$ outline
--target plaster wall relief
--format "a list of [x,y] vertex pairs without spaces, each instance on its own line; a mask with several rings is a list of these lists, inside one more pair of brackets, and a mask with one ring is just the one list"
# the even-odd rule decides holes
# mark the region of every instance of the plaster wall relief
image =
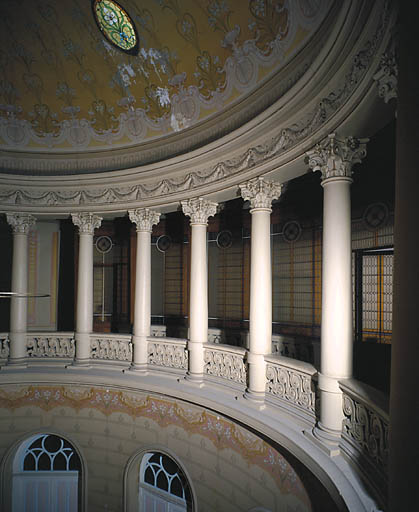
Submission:
[[[0,60],[3,77],[0,89],[0,136],[3,147],[19,149],[40,148],[83,149],[124,145],[182,130],[213,114],[252,90],[267,75],[284,66],[307,42],[325,17],[333,1],[315,3],[304,0],[289,2],[285,0],[251,0],[246,6],[239,0],[209,0],[200,2],[171,0],[149,2],[145,5],[136,0],[122,2],[138,33],[136,52],[125,53],[111,43],[100,31],[91,12],[90,2],[62,2],[57,6],[45,0],[36,3],[25,0],[17,10],[14,2],[7,0],[1,35],[3,49],[12,42],[13,52],[4,51]],[[21,17],[22,9],[28,14]]]
[[110,510],[123,510],[123,475],[129,459],[141,450],[154,449],[166,450],[183,464],[194,487],[200,511],[229,510],[237,512],[259,506],[272,511],[286,510],[299,512],[312,510],[310,500],[302,482],[296,472],[279,452],[253,433],[223,417],[197,406],[157,396],[98,387],[33,385],[29,386],[3,386],[0,391],[0,453],[2,457],[11,446],[35,432],[51,431],[63,434],[77,445],[88,469],[88,511],[100,511],[107,505]]

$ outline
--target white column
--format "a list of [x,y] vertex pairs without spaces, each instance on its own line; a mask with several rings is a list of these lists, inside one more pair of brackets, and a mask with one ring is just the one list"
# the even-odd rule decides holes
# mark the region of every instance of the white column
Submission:
[[9,359],[8,364],[19,364],[24,363],[27,353],[26,342],[27,320],[27,304],[28,298],[25,296],[28,291],[28,235],[31,227],[35,224],[36,220],[34,216],[28,214],[18,213],[7,213],[7,222],[11,225],[13,232],[13,250],[11,291],[16,295],[12,295],[11,299],[10,318],[10,334],[9,332],[10,346]]
[[189,341],[188,340],[189,362],[188,379],[197,382],[202,382],[204,367],[204,359],[203,344],[207,342],[208,334],[208,285],[207,262],[207,222],[209,217],[216,214],[218,204],[201,198],[196,198],[181,202],[183,213],[191,218],[191,255],[190,288]]
[[93,238],[94,230],[100,227],[102,218],[94,214],[87,212],[71,214],[73,223],[79,228],[79,253],[77,283],[77,299],[76,322],[75,336],[76,346],[76,364],[88,364],[90,359],[90,337],[93,327]]
[[135,294],[134,311],[133,342],[133,361],[130,369],[146,371],[147,366],[147,358],[148,338],[151,333],[151,238],[152,226],[159,222],[160,214],[148,209],[128,210],[130,220],[136,224],[137,238],[136,265]]
[[313,171],[320,170],[322,174],[322,184],[324,191],[323,220],[322,279],[321,361],[321,367],[319,375],[320,405],[320,419],[314,432],[317,437],[333,443],[340,437],[343,416],[342,399],[338,381],[352,376],[353,344],[352,319],[351,232],[351,214],[350,189],[353,164],[359,163],[366,154],[366,139],[355,139],[351,137],[340,140],[332,133],[328,138],[308,153],[310,167]]
[[249,379],[246,397],[258,401],[264,401],[266,382],[266,366],[264,356],[272,352],[272,293],[270,219],[272,200],[280,197],[282,185],[277,183],[271,182],[259,177],[239,185],[243,199],[251,202],[251,254],[250,287],[249,348],[247,359],[249,366]]

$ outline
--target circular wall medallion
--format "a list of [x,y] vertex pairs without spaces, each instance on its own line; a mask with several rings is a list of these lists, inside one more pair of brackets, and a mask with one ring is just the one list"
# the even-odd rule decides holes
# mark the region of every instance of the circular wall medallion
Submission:
[[216,239],[216,242],[219,248],[225,249],[231,247],[233,240],[232,233],[229,231],[226,230],[219,232]]
[[296,221],[289,221],[284,225],[283,229],[283,233],[282,233],[285,240],[286,241],[290,243],[295,242],[300,238],[302,231],[302,229],[300,223]]
[[373,203],[366,208],[363,215],[363,220],[367,229],[370,230],[375,231],[386,223],[389,214],[387,206],[383,203]]
[[132,20],[126,11],[114,0],[94,0],[92,5],[94,15],[97,25],[108,41],[123,51],[130,54],[136,54],[138,51],[139,40],[135,26]]
[[156,244],[156,246],[158,250],[162,252],[166,252],[169,248],[171,244],[171,240],[169,236],[167,235],[162,235],[157,239]]
[[107,253],[112,249],[113,245],[112,239],[110,237],[106,236],[101,236],[96,239],[95,246],[98,252],[103,253],[101,254]]

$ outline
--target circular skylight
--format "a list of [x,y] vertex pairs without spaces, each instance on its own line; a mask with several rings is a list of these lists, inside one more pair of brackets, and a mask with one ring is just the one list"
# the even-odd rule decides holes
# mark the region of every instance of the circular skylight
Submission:
[[97,24],[104,35],[110,42],[121,50],[128,53],[133,54],[138,51],[138,39],[135,27],[133,21],[124,9],[116,2],[112,0],[94,0],[93,5],[93,10]]

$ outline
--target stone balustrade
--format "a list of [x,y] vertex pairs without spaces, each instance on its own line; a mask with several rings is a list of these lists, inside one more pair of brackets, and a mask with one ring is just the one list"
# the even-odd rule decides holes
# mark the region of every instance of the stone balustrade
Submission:
[[32,358],[62,358],[73,359],[75,355],[75,345],[74,334],[71,332],[32,332],[27,334],[27,357]]
[[[353,379],[339,381],[343,397],[343,421],[339,447],[342,453],[349,458],[376,493],[384,504],[386,500],[389,416],[387,399],[381,393]],[[319,396],[317,388],[317,371],[311,364],[274,354],[265,355],[266,375],[266,392],[264,401],[271,411],[278,409],[278,414],[284,411],[304,429],[310,430],[314,426]],[[223,386],[227,389],[240,390],[244,395],[248,379],[247,352],[245,348],[208,342],[204,344],[204,388],[210,389],[212,385]],[[62,369],[76,356],[74,332],[33,332],[27,334],[27,367],[47,363]],[[154,371],[187,376],[189,355],[186,340],[153,335],[148,338],[147,364],[149,373]],[[131,335],[99,333],[92,333],[90,337],[90,364],[105,365],[110,370],[121,371],[121,367],[128,367],[133,357]],[[9,354],[9,333],[0,333],[0,367],[6,370]],[[23,367],[14,371],[26,371]]]
[[344,416],[340,446],[342,451],[362,469],[365,478],[371,481],[372,474],[375,479],[372,483],[381,495],[381,499],[385,504],[386,500],[389,442],[389,412],[388,397],[375,389],[354,379],[346,379],[339,382],[343,395],[343,412]]
[[154,336],[148,340],[148,364],[153,366],[162,367],[173,369],[184,370],[186,371],[188,367],[188,352],[186,346],[186,340],[182,340],[164,337],[160,338]]
[[267,399],[274,397],[282,402],[288,409],[290,407],[299,409],[303,412],[313,416],[315,415],[316,405],[316,378],[317,370],[311,364],[277,355],[270,355],[265,357],[266,365],[266,376],[267,380],[266,387]]
[[94,361],[95,359],[104,360],[109,360],[119,362],[132,362],[132,350],[131,335],[115,334],[95,334],[90,335],[91,357]]
[[247,381],[247,367],[244,361],[246,351],[242,348],[210,343],[204,345],[204,373],[209,376],[217,377],[245,385]]
[[8,333],[0,333],[0,362],[3,361],[7,361],[7,359],[9,355],[9,337]]

